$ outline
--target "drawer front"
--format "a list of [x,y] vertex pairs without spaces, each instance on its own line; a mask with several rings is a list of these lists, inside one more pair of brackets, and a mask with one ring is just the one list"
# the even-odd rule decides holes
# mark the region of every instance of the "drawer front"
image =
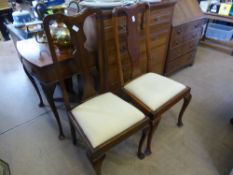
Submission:
[[[150,38],[150,44],[152,52],[154,48],[155,49],[160,46],[163,45],[164,45],[168,43],[170,34],[169,31],[161,31],[157,33],[151,33]],[[141,39],[141,52],[145,52],[146,51],[145,44],[145,39],[143,36]]]
[[155,13],[152,12],[151,16],[150,17],[150,25],[152,26],[156,25],[154,26],[158,26],[162,24],[170,24],[172,13],[168,11],[166,13],[158,14],[157,12]]
[[191,40],[186,42],[178,47],[172,48],[174,49],[169,50],[168,57],[168,62],[173,60],[180,56],[182,56],[182,55],[195,49],[196,49],[197,45],[199,41],[198,37],[197,39]]
[[198,21],[194,21],[189,23],[183,24],[179,26],[173,27],[172,36],[172,38],[181,39],[186,35],[188,35],[186,34],[196,30],[200,30],[202,27],[204,23],[204,20],[196,20]]
[[171,73],[176,71],[188,65],[192,64],[193,61],[195,56],[196,50],[192,52],[186,54],[171,62],[167,63],[166,68],[166,74],[171,74]]
[[170,47],[169,46],[170,49],[180,46],[178,45],[182,45],[185,42],[191,40],[199,40],[201,36],[202,28],[198,28],[198,29],[191,31],[184,35],[180,37],[175,37],[177,38],[173,37],[171,38]]
[[150,19],[150,25],[158,25],[166,23],[171,23],[171,21],[173,13],[173,7],[169,7],[160,9],[153,9],[153,7],[151,8]]
[[170,34],[169,31],[162,31],[164,32],[153,33],[151,34],[151,38],[150,43],[151,41],[151,47],[152,49],[161,45],[166,44],[168,43]]
[[158,47],[152,49],[151,58],[151,60],[149,60],[149,69],[151,72],[160,73],[158,74],[163,74],[165,65],[165,61],[167,50],[167,45],[162,45]]
[[187,27],[185,25],[181,25],[177,27],[173,27],[172,32],[172,38],[179,38],[183,37],[183,36],[187,31]]
[[198,28],[202,28],[202,27],[204,23],[204,21],[202,20],[198,20],[191,23],[191,24],[187,26],[188,30],[188,31],[192,31],[198,29]]
[[151,9],[150,18],[150,32],[152,33],[157,32],[155,33],[162,31],[170,31],[171,26],[171,22],[173,13],[173,8],[171,7],[167,7],[169,8],[157,9]]

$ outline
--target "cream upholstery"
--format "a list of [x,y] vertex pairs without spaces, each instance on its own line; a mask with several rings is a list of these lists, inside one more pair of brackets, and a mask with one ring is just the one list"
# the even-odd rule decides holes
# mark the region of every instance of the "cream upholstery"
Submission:
[[98,146],[113,137],[127,129],[131,126],[135,124],[145,118],[144,114],[136,108],[130,104],[121,99],[115,95],[111,93],[106,93],[96,97],[82,104],[75,108],[71,111],[77,121],[83,130],[90,142],[94,148]]
[[170,99],[176,95],[180,92],[185,89],[184,85],[160,75],[153,73],[148,73],[139,77],[127,84],[126,84],[124,88],[130,93],[136,97],[147,106],[152,110],[154,111],[164,104]]

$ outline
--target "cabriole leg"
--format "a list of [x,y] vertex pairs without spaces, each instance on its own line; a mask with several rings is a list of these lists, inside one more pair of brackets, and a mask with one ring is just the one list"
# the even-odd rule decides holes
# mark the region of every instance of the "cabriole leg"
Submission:
[[97,156],[99,157],[94,157],[93,159],[93,157],[88,155],[89,160],[90,160],[93,167],[96,173],[96,175],[101,175],[102,173],[101,172],[101,168],[104,160],[106,156],[105,155],[104,153],[103,155]]
[[152,153],[151,148],[151,144],[153,136],[159,124],[161,119],[160,116],[158,117],[153,121],[151,123],[151,128],[152,128],[149,133],[147,140],[147,144],[145,152],[145,155],[150,155]]
[[192,96],[189,92],[184,98],[184,100],[181,110],[179,114],[178,121],[177,125],[180,127],[183,126],[182,117],[183,119],[183,114],[185,111],[191,100]]
[[143,129],[141,138],[140,139],[138,149],[137,155],[139,159],[142,159],[140,160],[144,159],[145,155],[142,151],[142,148],[146,137],[148,133],[149,128],[144,128],[146,129]]

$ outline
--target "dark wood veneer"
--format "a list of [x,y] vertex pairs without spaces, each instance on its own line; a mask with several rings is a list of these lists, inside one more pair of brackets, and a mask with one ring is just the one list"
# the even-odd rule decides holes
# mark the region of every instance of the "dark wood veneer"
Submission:
[[172,24],[172,28],[171,35],[168,52],[166,62],[165,74],[168,75],[186,66],[193,65],[194,59],[198,44],[200,40],[202,31],[202,27],[205,21],[202,13],[196,0],[178,0],[175,6],[173,19]]

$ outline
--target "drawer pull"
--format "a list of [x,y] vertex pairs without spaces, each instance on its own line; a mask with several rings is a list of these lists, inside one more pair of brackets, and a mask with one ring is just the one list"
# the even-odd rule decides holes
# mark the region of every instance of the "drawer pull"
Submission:
[[126,46],[122,46],[120,49],[121,54],[122,53],[125,53],[127,50]]
[[200,27],[199,26],[199,24],[197,24],[193,27],[196,28]]
[[119,30],[124,31],[126,31],[126,25],[120,25],[119,28]]
[[155,17],[154,21],[155,19],[155,22],[159,22],[161,20],[160,16],[156,17]]
[[178,29],[176,33],[179,35],[181,34],[181,29]]
[[179,42],[178,41],[174,41],[173,45],[175,46],[179,44]]

